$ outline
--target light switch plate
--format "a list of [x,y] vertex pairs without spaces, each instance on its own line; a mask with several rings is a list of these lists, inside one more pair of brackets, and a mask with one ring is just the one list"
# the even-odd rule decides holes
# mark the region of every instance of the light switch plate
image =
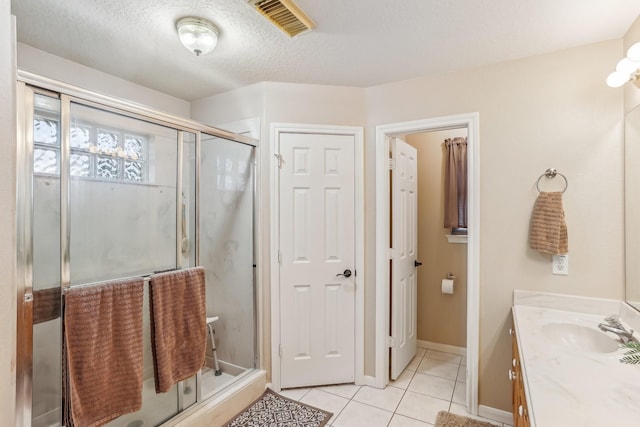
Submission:
[[563,255],[553,255],[552,269],[552,273],[556,275],[568,275],[569,269],[569,257],[567,253]]

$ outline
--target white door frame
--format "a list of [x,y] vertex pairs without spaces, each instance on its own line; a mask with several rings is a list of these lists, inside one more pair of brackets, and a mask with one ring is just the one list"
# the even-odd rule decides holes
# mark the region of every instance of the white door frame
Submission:
[[467,128],[468,184],[468,230],[467,253],[467,370],[466,393],[467,411],[476,416],[478,412],[478,372],[479,350],[479,320],[480,212],[479,135],[479,113],[474,113],[463,114],[376,126],[376,294],[376,310],[375,333],[376,337],[375,374],[376,386],[381,388],[387,386],[389,379],[389,350],[388,343],[390,314],[389,305],[390,214],[389,197],[390,188],[389,169],[389,138],[394,135],[460,128]]
[[302,124],[271,123],[270,154],[270,220],[270,252],[271,338],[271,378],[272,388],[276,391],[280,391],[281,384],[280,353],[280,280],[278,256],[279,248],[279,192],[278,153],[277,148],[281,133],[297,133],[343,135],[352,135],[355,140],[355,162],[354,166],[355,184],[355,266],[356,274],[354,278],[355,290],[355,384],[362,384],[364,380],[364,213],[364,148],[363,127]]

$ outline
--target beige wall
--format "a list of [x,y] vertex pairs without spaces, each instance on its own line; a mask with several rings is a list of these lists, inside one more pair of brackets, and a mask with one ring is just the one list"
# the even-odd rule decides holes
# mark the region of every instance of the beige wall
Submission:
[[14,132],[15,126],[14,105],[15,87],[14,34],[9,0],[0,0],[0,129],[4,130],[0,134],[0,199],[3,207],[0,211],[0,270],[2,277],[0,284],[0,344],[0,426],[15,426],[15,388],[16,314],[15,225],[15,213],[16,159]]
[[[627,113],[640,104],[640,80],[636,80],[634,84],[628,84],[624,85],[624,89],[625,113]],[[640,42],[640,17],[639,15],[623,38],[623,47],[618,58],[615,60],[618,61],[624,57],[629,47],[636,43]],[[614,71],[616,63],[611,64],[611,71]]]
[[[609,89],[603,82],[621,52],[621,39],[459,72],[393,83],[363,90],[358,89],[276,83],[264,83],[261,169],[267,173],[270,160],[264,146],[269,140],[269,125],[274,122],[285,122],[354,125],[365,123],[366,222],[365,275],[365,374],[372,374],[374,363],[375,335],[375,126],[385,124],[471,112],[480,113],[481,234],[480,333],[480,404],[510,411],[510,387],[505,374],[510,364],[510,349],[507,331],[511,324],[510,310],[512,293],[515,288],[610,298],[623,298],[622,151],[622,91]],[[547,167],[556,167],[569,178],[570,188],[565,198],[570,240],[570,276],[552,276],[550,258],[527,249],[527,238],[530,213],[536,196],[535,181]],[[208,111],[191,111],[196,119],[216,123],[214,113],[230,105],[231,93],[218,97],[225,102]],[[268,223],[269,200],[267,176],[263,175],[260,209],[264,222]],[[261,248],[267,252],[270,244],[266,228]],[[234,117],[226,117],[222,122],[243,119],[239,108]],[[209,108],[217,104],[216,96],[207,101]]]
[[192,102],[190,106],[190,117],[197,121],[215,126],[247,119],[251,119],[255,117],[263,118],[264,112],[264,89],[265,83],[259,83],[247,86],[237,90],[206,98]]
[[183,117],[189,117],[190,106],[189,102],[133,83],[111,75],[56,56],[24,44],[18,43],[18,69],[27,71],[99,93],[136,103]]
[[[444,176],[446,155],[442,144],[446,138],[463,137],[467,136],[467,129],[457,129],[413,134],[406,136],[405,141],[418,150],[418,258],[423,264],[418,270],[418,296],[417,329],[418,339],[431,342],[466,348],[466,340],[467,244],[449,243],[446,236],[452,230],[443,228],[444,218]],[[441,290],[441,280],[447,277],[449,271],[455,275],[453,295],[443,294]]]
[[[511,324],[510,307],[514,288],[618,299],[623,297],[623,255],[622,92],[607,87],[604,81],[620,54],[622,40],[615,40],[539,56],[453,73],[394,83],[368,89],[368,145],[375,125],[479,111],[480,142],[480,327],[480,404],[510,411],[510,386],[506,374],[510,361],[510,340],[507,331]],[[536,198],[535,183],[540,174],[548,167],[558,168],[569,179],[569,188],[564,198],[569,234],[570,276],[552,276],[550,257],[528,250],[527,239],[531,209]],[[376,197],[372,188],[368,198]],[[370,174],[367,182],[374,182]]]

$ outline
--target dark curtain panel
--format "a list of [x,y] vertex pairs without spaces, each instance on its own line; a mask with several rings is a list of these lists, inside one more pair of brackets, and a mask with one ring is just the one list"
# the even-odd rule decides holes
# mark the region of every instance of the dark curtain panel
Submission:
[[445,144],[447,160],[445,166],[445,197],[444,228],[467,228],[467,138],[458,137],[445,140]]

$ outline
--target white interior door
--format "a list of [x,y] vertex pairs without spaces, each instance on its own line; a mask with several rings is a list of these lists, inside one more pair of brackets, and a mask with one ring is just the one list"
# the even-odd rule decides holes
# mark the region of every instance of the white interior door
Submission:
[[416,354],[417,326],[417,272],[415,263],[417,256],[417,150],[398,138],[392,138],[391,143],[392,158],[394,165],[392,171],[392,239],[391,284],[391,295],[392,299],[391,318],[392,343],[391,352],[391,379],[396,380]]
[[279,138],[280,168],[279,188],[280,302],[280,371],[282,388],[354,382],[355,364],[355,211],[355,186],[354,163],[355,137],[351,135],[292,133],[282,133]]

